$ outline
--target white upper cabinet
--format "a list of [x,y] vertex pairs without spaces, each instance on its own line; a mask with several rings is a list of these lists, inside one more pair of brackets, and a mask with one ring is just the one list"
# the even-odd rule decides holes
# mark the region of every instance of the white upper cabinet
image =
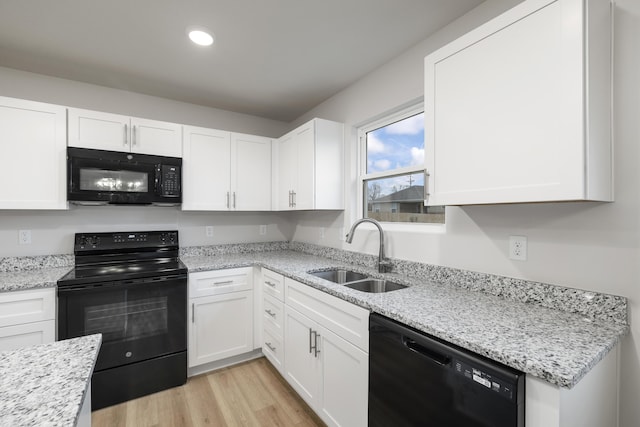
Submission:
[[267,211],[271,210],[272,195],[271,158],[272,141],[268,138],[190,126],[184,126],[183,147],[183,210],[205,210],[209,211],[238,210]]
[[5,184],[0,187],[0,209],[67,209],[66,194],[66,108],[61,106],[4,97],[0,97],[0,134],[2,150],[3,166],[0,170],[0,180]]
[[230,196],[231,156],[231,132],[188,126],[184,126],[183,145],[183,193],[182,210],[206,210],[210,211],[227,210]]
[[69,109],[68,125],[69,133],[68,146],[115,151],[120,151],[171,157],[182,157],[182,125],[173,123],[151,120],[80,109]]
[[270,211],[272,207],[272,139],[264,137],[244,134],[231,133],[231,208],[235,210],[256,211]]
[[344,209],[343,180],[344,174],[343,151],[343,124],[321,119],[314,119],[290,132],[278,140],[278,155],[276,161],[277,179],[276,202],[279,210],[301,210]]
[[425,58],[425,162],[429,176],[427,205],[455,205],[582,200],[612,201],[611,85],[610,54],[611,30],[610,5],[608,0],[528,0],[431,54]]

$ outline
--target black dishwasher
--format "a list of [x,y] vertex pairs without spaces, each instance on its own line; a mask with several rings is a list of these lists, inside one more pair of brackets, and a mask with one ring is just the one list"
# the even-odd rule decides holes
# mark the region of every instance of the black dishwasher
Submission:
[[524,427],[524,402],[525,374],[516,370],[442,341],[377,314],[371,314],[370,319],[369,414],[369,427],[431,426],[436,427]]

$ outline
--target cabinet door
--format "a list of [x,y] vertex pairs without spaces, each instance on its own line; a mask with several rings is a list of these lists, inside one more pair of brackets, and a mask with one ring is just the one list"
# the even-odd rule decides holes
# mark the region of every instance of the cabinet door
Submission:
[[69,134],[68,139],[68,145],[74,147],[106,150],[115,151],[130,151],[130,118],[126,116],[88,110],[77,109],[69,108],[68,127]]
[[182,210],[228,210],[228,205],[230,198],[230,178],[231,136],[229,132],[189,126],[184,126],[183,194]]
[[[608,49],[608,2],[586,2],[571,0],[523,2],[523,3],[425,58],[425,162],[430,174],[428,205],[555,201],[585,199],[590,188],[599,184],[585,177],[585,172],[592,172],[589,162],[600,162],[609,184],[604,186],[610,191],[610,139],[608,126],[595,139],[587,136],[601,127],[601,120],[590,115],[588,127],[583,118],[589,114],[586,103],[588,98],[601,92],[600,87],[610,87],[610,81],[606,78],[598,85],[586,84],[584,78],[608,76],[608,55],[593,51],[584,32],[584,24],[593,16],[604,17],[597,25],[603,32],[595,44]],[[604,69],[593,73],[585,68],[585,51],[604,65]],[[582,14],[585,4],[594,5],[588,16]],[[602,105],[608,105],[610,96],[602,96]],[[605,122],[611,114],[604,109]]]
[[329,426],[354,427],[366,427],[368,418],[368,354],[325,328],[321,328],[319,332],[321,336],[320,345],[320,355],[322,366],[321,397],[321,405],[318,412],[321,417]]
[[0,188],[0,209],[66,209],[66,111],[64,107],[53,105],[10,98],[0,97],[0,134],[2,138],[3,162],[0,172],[0,180],[3,184]]
[[253,291],[244,291],[220,295],[191,299],[191,318],[188,349],[189,367],[193,367],[248,352],[253,351]]
[[294,131],[294,143],[297,149],[297,157],[295,163],[297,167],[297,178],[294,190],[294,209],[299,210],[307,210],[315,208],[315,169],[316,165],[315,160],[315,122],[312,121],[304,125]]
[[182,157],[182,127],[178,124],[138,118],[131,118],[131,151],[136,153],[174,157]]
[[55,341],[55,320],[44,321],[3,327],[0,328],[0,351],[7,351],[39,344],[49,343]]
[[232,138],[231,171],[232,208],[237,210],[270,211],[272,199],[272,144],[271,139],[264,137],[233,133]]
[[293,197],[292,193],[294,190],[298,167],[297,163],[298,159],[296,142],[293,133],[289,133],[278,140],[278,153],[277,174],[278,178],[277,183],[277,196],[278,210],[292,210]]
[[318,330],[317,324],[290,307],[285,306],[285,378],[301,397],[313,408],[317,408],[319,400],[321,373],[320,359],[311,348],[316,342],[313,332]]

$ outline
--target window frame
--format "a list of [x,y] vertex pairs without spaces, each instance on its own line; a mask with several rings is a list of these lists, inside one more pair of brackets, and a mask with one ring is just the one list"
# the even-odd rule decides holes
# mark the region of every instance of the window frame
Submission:
[[[421,101],[398,109],[382,115],[357,127],[357,195],[358,199],[357,206],[358,212],[357,219],[366,218],[367,203],[364,199],[365,194],[364,187],[366,181],[383,178],[391,178],[397,176],[413,173],[422,173],[424,176],[424,185],[426,190],[428,177],[426,174],[426,168],[425,164],[399,168],[383,172],[367,173],[367,143],[366,139],[367,133],[424,112],[424,102]],[[416,226],[423,228],[429,228],[439,231],[444,231],[445,223],[413,222],[381,222],[388,228],[401,230],[411,227],[414,231]]]

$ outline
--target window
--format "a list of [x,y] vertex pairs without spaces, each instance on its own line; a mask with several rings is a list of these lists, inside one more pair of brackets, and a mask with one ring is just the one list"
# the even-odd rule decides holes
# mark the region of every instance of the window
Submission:
[[363,216],[383,222],[444,223],[444,206],[424,207],[424,114],[422,106],[403,110],[359,128],[358,132],[361,156],[360,179],[362,186]]

